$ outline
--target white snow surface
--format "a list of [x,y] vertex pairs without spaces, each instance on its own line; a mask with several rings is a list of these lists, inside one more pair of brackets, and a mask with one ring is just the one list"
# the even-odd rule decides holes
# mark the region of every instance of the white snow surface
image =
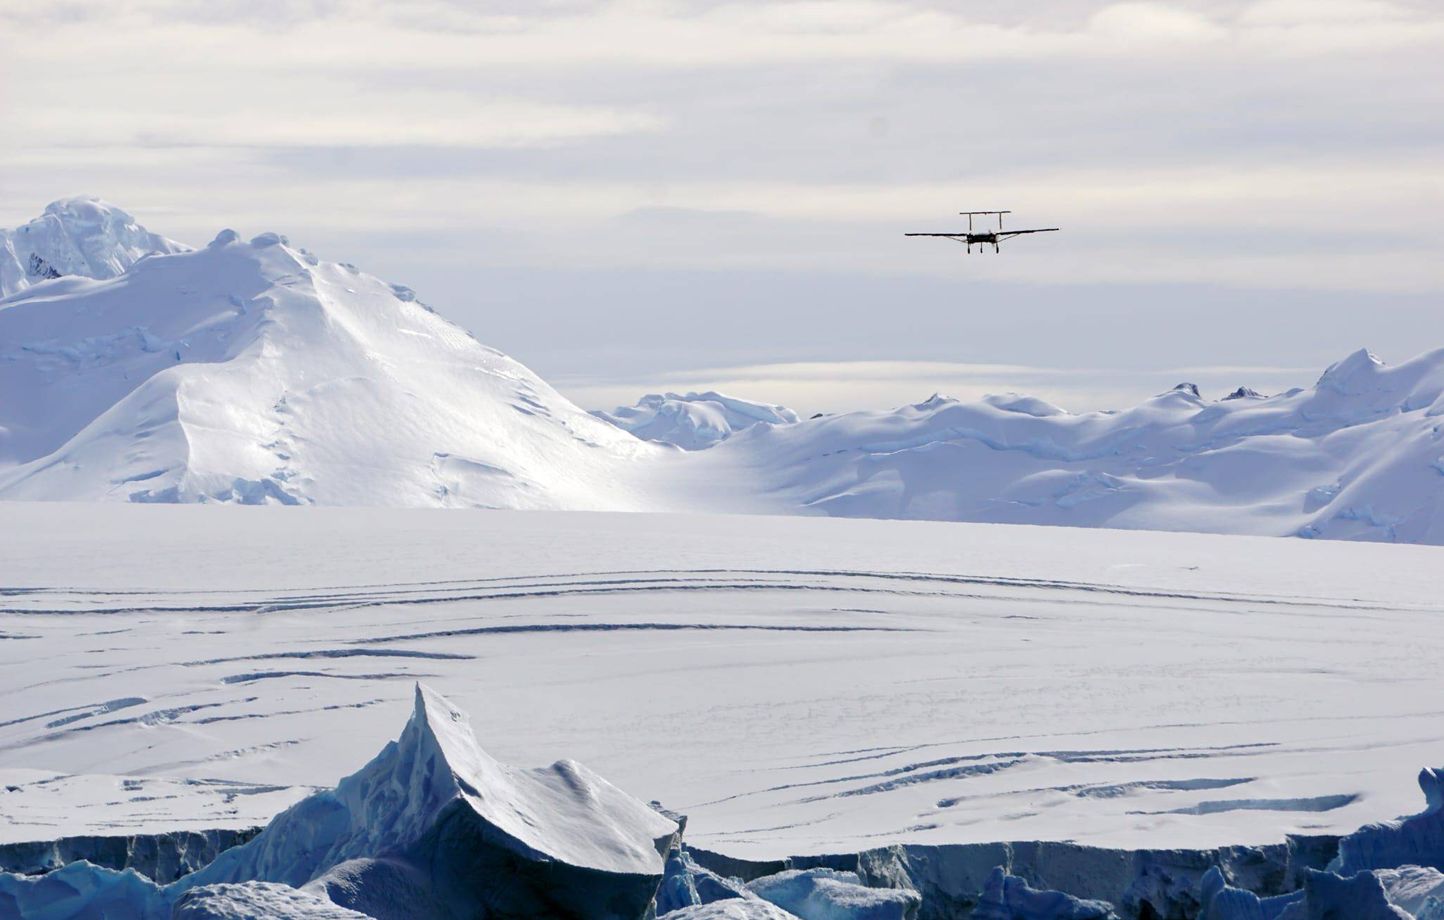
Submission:
[[40,217],[12,230],[0,230],[0,297],[8,296],[41,281],[60,276],[77,276],[94,279],[112,278],[124,272],[143,257],[158,253],[185,252],[189,247],[148,231],[123,209],[97,198],[76,197],[52,202]]
[[86,199],[53,204],[43,219],[15,233],[78,254],[59,261],[77,275],[32,283],[0,304],[0,499],[738,512],[1019,523],[1444,543],[1444,348],[1390,368],[1362,349],[1329,368],[1314,386],[1264,398],[1245,390],[1212,402],[1186,384],[1124,411],[1071,414],[1035,398],[1003,394],[967,404],[939,396],[909,407],[801,420],[785,408],[709,393],[654,395],[600,418],[584,412],[519,363],[485,346],[417,301],[414,293],[341,264],[325,262],[270,232],[245,243],[229,230],[198,252],[152,237],[116,208]]
[[1262,843],[1293,833],[1338,833],[1419,810],[1418,769],[1444,765],[1442,552],[1438,548],[1059,528],[750,516],[5,503],[0,539],[0,840],[256,825],[371,758],[415,708],[414,682],[425,681],[467,711],[488,752],[506,763],[545,763],[572,756],[630,793],[687,814],[692,844],[748,858],[846,852],[897,842],[938,843],[1047,839],[1132,848]]
[[783,406],[752,401],[709,391],[703,392],[649,394],[641,398],[635,406],[618,408],[609,413],[599,411],[595,414],[645,440],[666,443],[691,451],[711,447],[739,432],[757,425],[788,425],[797,423],[800,419],[794,411]]
[[658,450],[579,410],[519,363],[483,345],[418,302],[412,293],[342,265],[322,262],[269,233],[245,243],[227,230],[203,250],[147,258],[119,277],[103,282],[65,278],[36,285],[0,304],[0,392],[26,395],[0,404],[0,496],[7,498],[239,503],[614,508],[641,506],[631,484],[636,459]]

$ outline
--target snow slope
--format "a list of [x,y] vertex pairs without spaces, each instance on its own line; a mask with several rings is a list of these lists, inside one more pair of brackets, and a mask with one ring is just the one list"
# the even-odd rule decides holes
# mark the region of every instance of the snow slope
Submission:
[[685,450],[699,450],[713,446],[736,433],[758,425],[785,425],[798,423],[799,419],[794,411],[783,406],[754,402],[709,391],[704,393],[690,392],[684,395],[673,393],[645,395],[635,406],[618,408],[610,413],[598,411],[594,413],[642,439],[672,444]]
[[1392,368],[1362,350],[1331,366],[1314,386],[1266,398],[1244,395],[1209,402],[1186,384],[1126,411],[1071,414],[1034,398],[1007,395],[966,403],[940,397],[888,412],[859,412],[810,420],[794,426],[751,429],[712,450],[699,462],[752,469],[762,489],[783,506],[840,516],[1044,524],[1225,532],[1444,544],[1444,348]]
[[13,230],[0,230],[0,297],[8,296],[41,281],[62,276],[77,276],[95,279],[115,278],[144,256],[156,253],[174,253],[186,251],[188,247],[150,232],[137,224],[132,216],[120,208],[96,198],[77,197],[52,202],[41,217]]
[[1419,769],[1444,766],[1442,549],[1101,530],[804,518],[545,512],[472,514],[427,510],[14,503],[2,508],[0,575],[0,842],[81,834],[254,826],[373,756],[414,709],[414,681],[426,681],[468,712],[489,753],[507,764],[579,759],[619,787],[688,815],[687,838],[696,846],[749,859],[853,851],[900,841],[924,844],[1065,839],[1100,846],[1186,847],[1275,842],[1285,833],[1339,833],[1420,810]]
[[633,486],[638,460],[658,450],[576,408],[523,366],[478,342],[422,305],[410,292],[343,265],[322,262],[271,233],[245,243],[227,230],[205,249],[148,258],[107,282],[66,277],[38,284],[0,303],[0,392],[26,395],[0,404],[0,495],[4,498],[373,505],[631,508],[642,502]]

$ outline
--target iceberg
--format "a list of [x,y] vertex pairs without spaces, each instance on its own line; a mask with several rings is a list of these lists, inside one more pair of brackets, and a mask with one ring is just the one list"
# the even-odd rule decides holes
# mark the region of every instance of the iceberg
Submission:
[[1426,800],[1426,808],[1418,814],[1393,821],[1368,825],[1340,839],[1338,858],[1328,868],[1343,875],[1350,875],[1365,870],[1397,868],[1406,865],[1423,866],[1444,870],[1444,769],[1426,768],[1419,773],[1418,782]]
[[368,920],[368,915],[340,907],[320,896],[280,884],[261,882],[249,882],[240,884],[220,884],[193,889],[180,898],[171,915],[172,920]]
[[254,840],[222,853],[212,864],[176,883],[179,890],[225,882],[268,881],[299,887],[311,882],[344,907],[364,906],[394,890],[407,891],[407,904],[435,904],[436,916],[469,915],[481,906],[489,914],[639,919],[647,913],[664,872],[664,857],[679,835],[679,825],[576,762],[564,760],[544,768],[524,770],[498,763],[479,746],[465,716],[441,695],[418,683],[413,714],[399,740],[388,744],[375,759],[331,790],[306,798],[276,817]]
[[573,760],[527,771],[501,764],[479,747],[466,716],[439,694],[418,683],[413,713],[400,738],[334,789],[314,794],[281,813],[251,841],[224,851],[208,865],[163,888],[131,869],[119,871],[79,861],[37,878],[0,873],[0,917],[33,920],[115,916],[148,920],[184,920],[306,917],[327,920],[367,915],[378,920],[447,920],[499,916],[568,918],[572,920],[640,920],[650,912],[664,869],[663,855],[677,845],[680,826]]
[[1032,889],[1023,878],[1010,875],[1001,867],[994,867],[981,894],[979,903],[972,913],[972,920],[1116,920],[1117,916],[1110,904],[1101,901],[1080,899],[1059,891]]
[[666,914],[667,920],[796,920],[795,915],[789,913],[764,900],[751,898],[749,899],[731,899],[685,908]]
[[31,877],[0,872],[0,918],[7,920],[72,920],[76,918],[123,918],[127,920],[170,920],[171,905],[163,890],[150,880],[131,869],[120,871],[97,866],[82,860],[40,876]]
[[656,896],[656,913],[660,915],[685,908],[729,899],[754,896],[739,882],[722,876],[697,864],[685,847],[678,846],[668,856],[664,877]]
[[915,890],[894,888],[874,888],[865,886],[857,873],[826,868],[790,870],[753,880],[746,885],[750,892],[805,920],[915,920],[922,898]]

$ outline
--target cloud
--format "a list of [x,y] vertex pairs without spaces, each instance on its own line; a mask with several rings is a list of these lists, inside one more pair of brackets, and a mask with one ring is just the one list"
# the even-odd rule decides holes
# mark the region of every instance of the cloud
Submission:
[[11,128],[45,140],[47,147],[88,146],[156,148],[210,146],[264,148],[319,147],[383,147],[387,146],[497,148],[544,146],[587,138],[658,131],[664,124],[660,118],[644,112],[553,104],[511,99],[476,99],[460,95],[408,93],[343,93],[326,100],[312,98],[276,105],[264,102],[242,102],[220,110],[202,103],[186,109],[169,108],[139,114],[104,105],[72,107],[60,112],[50,106],[19,106],[8,121]]
[[135,50],[164,46],[168,63],[183,67],[230,61],[314,72],[384,66],[419,71],[613,66],[687,68],[830,61],[959,64],[1005,59],[1176,54],[1185,48],[1242,44],[1266,54],[1282,30],[1304,30],[1278,50],[1299,54],[1316,38],[1319,53],[1331,53],[1345,30],[1366,32],[1373,47],[1389,41],[1414,45],[1444,24],[1444,17],[1374,0],[1263,0],[1235,15],[1206,15],[1172,3],[1138,1],[1091,4],[1092,12],[1071,27],[998,21],[988,7],[860,0],[714,3],[699,6],[656,2],[623,2],[498,10],[493,5],[339,0],[309,4],[221,4],[198,16],[195,5],[158,2],[83,7],[3,4],[0,17],[16,35],[48,35],[93,61],[134,59]]
[[[991,335],[1043,353],[1085,302],[1135,304],[1146,284],[1202,285],[1330,301],[1332,312],[1303,331],[1270,327],[1260,334],[1287,364],[1303,339],[1336,335],[1340,354],[1357,345],[1358,327],[1336,300],[1407,302],[1444,291],[1441,161],[1444,150],[1444,8],[1420,0],[1038,0],[1025,4],[784,0],[497,0],[482,5],[452,0],[119,0],[103,3],[0,3],[0,225],[23,222],[52,198],[83,192],[110,197],[173,236],[202,244],[221,227],[283,231],[325,256],[359,262],[465,305],[475,271],[685,272],[701,279],[743,273],[836,280],[879,279],[868,294],[883,306],[852,318],[861,326],[898,307],[886,292],[912,280],[941,289],[934,316],[987,291],[1055,285],[1057,303],[993,322]],[[953,244],[903,239],[903,230],[950,229],[963,207],[1012,207],[1016,221],[1064,227],[1064,233],[1018,242],[1001,257],[966,256]],[[697,291],[645,294],[674,301],[589,303],[585,292],[500,343],[541,364],[557,353],[557,329],[599,310],[618,323],[695,302]],[[1117,333],[1142,350],[1184,349],[1175,330],[1140,321]],[[789,305],[801,334],[839,323],[823,302]],[[768,360],[839,338],[836,332],[772,349]],[[914,354],[926,353],[937,330],[917,330]],[[634,345],[636,361],[650,361],[661,344]],[[523,296],[518,287],[485,296]]]
[[1093,15],[1089,23],[1089,34],[1097,39],[1109,39],[1123,46],[1141,47],[1204,44],[1225,40],[1229,34],[1228,29],[1216,21],[1190,11],[1153,2],[1122,2],[1105,6]]

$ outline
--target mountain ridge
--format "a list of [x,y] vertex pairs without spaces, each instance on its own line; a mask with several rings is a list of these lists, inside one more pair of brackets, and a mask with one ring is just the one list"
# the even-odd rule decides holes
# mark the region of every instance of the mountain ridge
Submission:
[[[854,412],[802,420],[786,408],[709,393],[659,395],[613,414],[584,412],[527,368],[434,313],[411,292],[342,263],[325,262],[273,232],[246,241],[227,229],[206,247],[140,254],[114,276],[42,278],[0,301],[0,392],[25,394],[0,404],[0,499],[791,513],[1305,536],[1444,544],[1444,348],[1391,367],[1363,348],[1328,367],[1313,386],[1265,397],[1244,389],[1212,402],[1186,383],[1123,410],[1072,414],[1028,395],[1001,394],[966,403],[940,396],[894,410]],[[118,252],[77,267],[104,275],[133,255],[118,233],[109,235]],[[104,224],[78,205],[85,228]],[[69,211],[59,203],[46,212],[61,222]]]

